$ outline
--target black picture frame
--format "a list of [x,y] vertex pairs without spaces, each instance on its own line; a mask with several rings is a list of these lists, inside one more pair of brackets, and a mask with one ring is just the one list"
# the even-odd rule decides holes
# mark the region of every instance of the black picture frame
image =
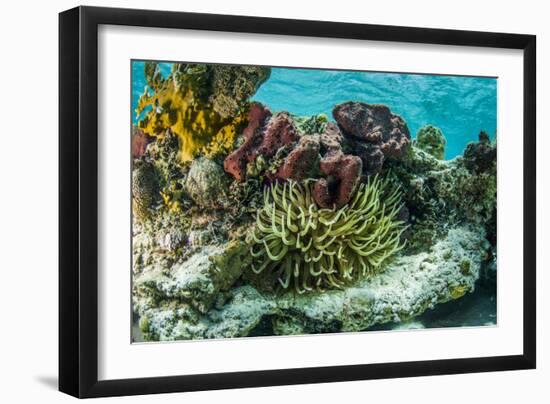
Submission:
[[[144,10],[78,7],[59,14],[59,267],[59,390],[77,397],[96,397],[313,383],[526,369],[533,369],[536,365],[536,159],[536,36],[528,35],[312,21]],[[99,24],[169,28],[366,40],[515,49],[523,50],[524,69],[523,108],[523,179],[524,183],[523,284],[523,353],[519,355],[473,358],[256,371],[99,381],[98,376],[98,150],[98,28]]]

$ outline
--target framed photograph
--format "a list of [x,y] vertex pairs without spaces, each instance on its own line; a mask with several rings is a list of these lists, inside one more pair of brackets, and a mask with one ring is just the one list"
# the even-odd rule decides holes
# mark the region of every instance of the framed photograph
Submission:
[[59,14],[60,137],[59,389],[77,398],[479,372],[535,368],[535,162],[536,36],[525,35],[157,11],[80,7]]

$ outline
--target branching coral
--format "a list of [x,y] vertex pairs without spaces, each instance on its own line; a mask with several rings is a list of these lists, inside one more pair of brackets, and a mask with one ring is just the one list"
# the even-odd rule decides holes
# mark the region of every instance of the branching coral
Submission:
[[367,184],[361,184],[350,202],[339,209],[319,208],[312,195],[313,184],[309,182],[298,183],[293,181],[274,184],[264,189],[264,207],[258,211],[255,229],[252,234],[253,242],[251,249],[253,260],[252,268],[255,273],[273,277],[273,282],[278,282],[283,289],[293,288],[299,293],[330,288],[341,288],[350,282],[379,272],[383,262],[402,248],[401,235],[405,229],[404,223],[396,219],[401,206],[400,190],[390,185],[388,181],[376,176],[370,178]]

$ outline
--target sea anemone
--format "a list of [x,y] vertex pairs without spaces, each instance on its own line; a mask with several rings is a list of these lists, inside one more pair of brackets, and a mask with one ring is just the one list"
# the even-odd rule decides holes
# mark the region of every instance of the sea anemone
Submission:
[[355,280],[381,272],[383,262],[403,248],[404,244],[401,240],[401,235],[405,229],[404,223],[396,218],[402,206],[399,188],[391,186],[389,180],[374,176],[365,184],[361,184],[350,202],[339,209],[319,208],[312,195],[313,181],[276,183],[264,188],[264,204],[257,214],[256,224],[252,235],[253,241],[251,252],[253,259],[252,270],[257,274],[269,274],[279,287],[286,290],[292,287],[299,293],[315,290],[320,291],[331,288],[341,288]]

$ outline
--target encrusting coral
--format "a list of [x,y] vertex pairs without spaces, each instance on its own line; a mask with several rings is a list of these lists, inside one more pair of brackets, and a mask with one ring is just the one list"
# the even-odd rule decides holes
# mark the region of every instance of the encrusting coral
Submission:
[[252,233],[253,243],[251,250],[253,261],[252,270],[256,273],[269,274],[284,289],[294,288],[299,294],[309,291],[343,287],[353,281],[379,272],[383,262],[404,247],[401,236],[406,227],[397,217],[401,207],[400,190],[378,176],[374,176],[365,184],[361,184],[350,203],[339,209],[319,208],[312,197],[312,182],[298,183],[292,180],[282,184],[276,183],[264,189],[264,206],[257,214],[256,226]]

